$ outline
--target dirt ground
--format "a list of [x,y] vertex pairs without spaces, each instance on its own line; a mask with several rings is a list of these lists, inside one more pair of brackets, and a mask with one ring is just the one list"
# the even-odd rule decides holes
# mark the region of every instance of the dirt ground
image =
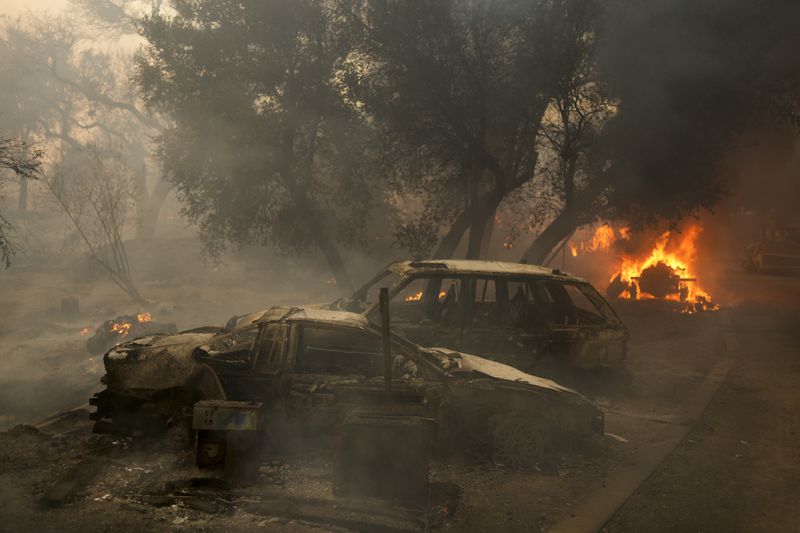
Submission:
[[[722,312],[686,316],[651,305],[620,305],[619,310],[631,331],[629,366],[633,379],[629,386],[585,383],[585,390],[606,412],[607,438],[568,454],[534,472],[507,472],[475,457],[432,465],[431,505],[408,509],[376,501],[353,501],[332,498],[330,487],[331,458],[324,453],[300,454],[260,465],[257,483],[240,487],[200,473],[186,454],[176,454],[159,443],[142,444],[91,434],[82,409],[57,424],[30,426],[58,410],[80,407],[99,385],[101,363],[84,352],[78,331],[83,324],[133,309],[115,309],[113,289],[98,290],[95,285],[53,280],[51,273],[14,272],[0,278],[4,297],[17,299],[0,323],[0,426],[8,430],[0,434],[0,531],[141,531],[247,531],[265,529],[280,531],[396,531],[430,529],[460,531],[799,531],[800,513],[794,508],[800,488],[800,459],[797,445],[800,360],[800,279],[748,276],[730,271],[726,286],[740,288]],[[302,301],[325,301],[333,291],[324,282],[303,280],[301,272],[277,287],[248,283],[251,274],[227,272],[186,283],[150,281],[149,294],[160,302],[153,312],[184,327],[223,321],[232,314],[299,298],[291,286],[307,287]],[[57,299],[46,296],[48,290],[61,294],[81,293],[81,316],[70,320],[59,316]]]

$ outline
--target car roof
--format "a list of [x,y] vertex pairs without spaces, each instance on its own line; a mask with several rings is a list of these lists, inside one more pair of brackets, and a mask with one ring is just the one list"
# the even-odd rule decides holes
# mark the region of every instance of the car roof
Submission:
[[527,276],[548,279],[554,279],[585,283],[586,280],[561,271],[557,269],[531,264],[494,261],[466,260],[458,260],[446,259],[439,260],[400,261],[389,264],[388,270],[402,275],[413,274],[448,273],[453,274],[471,274],[513,276]]
[[288,306],[274,306],[262,314],[256,323],[275,322],[308,321],[326,323],[343,326],[355,327],[363,329],[368,329],[370,325],[369,321],[363,315],[346,311],[325,309],[308,307]]

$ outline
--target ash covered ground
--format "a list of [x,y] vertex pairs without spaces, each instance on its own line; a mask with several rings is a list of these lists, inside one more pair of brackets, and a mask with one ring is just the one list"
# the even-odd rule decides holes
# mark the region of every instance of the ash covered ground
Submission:
[[[718,312],[684,315],[650,302],[619,302],[616,307],[632,333],[628,365],[633,378],[630,385],[583,383],[584,390],[606,413],[606,437],[598,444],[558,454],[553,461],[532,472],[515,472],[494,466],[484,458],[465,456],[431,465],[432,507],[409,509],[379,501],[336,499],[331,493],[332,454],[309,451],[279,456],[257,465],[257,480],[242,486],[195,468],[191,452],[177,452],[164,440],[141,441],[92,433],[87,398],[101,388],[102,360],[88,355],[80,329],[116,313],[137,311],[119,308],[115,291],[72,276],[60,279],[53,273],[13,269],[3,279],[3,292],[13,303],[3,322],[2,420],[6,430],[0,434],[0,529],[11,531],[45,529],[101,531],[116,529],[246,531],[264,528],[280,531],[412,530],[430,528],[463,531],[507,530],[626,531],[649,529],[655,519],[667,530],[731,530],[798,527],[791,496],[800,476],[796,456],[797,419],[791,407],[797,400],[799,279],[790,277],[752,276],[731,267],[717,282],[738,299]],[[323,301],[331,297],[331,288],[310,270],[297,269],[280,284],[253,287],[242,279],[276,274],[257,269],[239,273],[205,273],[203,280],[181,274],[169,283],[145,282],[148,294],[162,302],[151,309],[156,319],[177,321],[180,328],[222,322],[235,313],[285,301]],[[81,315],[64,320],[53,294],[81,294]],[[299,294],[296,285],[311,289]]]

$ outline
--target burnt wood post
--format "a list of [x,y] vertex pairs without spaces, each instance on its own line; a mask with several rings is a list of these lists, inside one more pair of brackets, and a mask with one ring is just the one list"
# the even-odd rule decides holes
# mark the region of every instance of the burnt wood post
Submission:
[[388,287],[380,288],[379,303],[381,316],[382,336],[384,363],[384,377],[386,397],[387,403],[391,401],[392,389],[392,366],[391,353],[390,330],[389,302],[388,297]]

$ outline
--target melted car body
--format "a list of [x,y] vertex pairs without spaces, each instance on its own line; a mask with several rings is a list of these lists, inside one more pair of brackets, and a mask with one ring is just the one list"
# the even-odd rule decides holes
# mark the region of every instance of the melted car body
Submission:
[[[118,400],[127,396],[143,401],[168,403],[179,397],[192,399],[189,404],[202,400],[258,401],[270,428],[282,427],[315,440],[335,435],[344,418],[356,410],[385,402],[384,364],[381,331],[361,315],[343,311],[275,307],[239,330],[202,338],[192,338],[181,348],[162,339],[153,343],[153,352],[139,350],[124,364],[119,364],[123,353],[135,353],[124,345],[106,356],[108,390],[101,393]],[[498,428],[509,427],[508,421],[530,425],[539,435],[584,437],[603,433],[603,413],[590,401],[569,388],[497,362],[443,348],[423,348],[399,335],[391,334],[392,405],[432,418],[442,427],[438,433],[440,440],[491,446],[500,437],[507,458],[515,448]],[[149,374],[149,384],[125,379],[127,375],[143,376],[135,367],[159,359],[176,359],[171,363],[164,361],[158,366],[176,370],[163,376]],[[118,419],[130,422],[125,413],[96,399],[99,419],[113,428]],[[165,413],[178,405],[159,405],[154,411]],[[116,427],[116,433],[132,433],[134,428]],[[177,389],[185,392],[182,396],[166,393]]]
[[438,345],[479,354],[524,370],[534,369],[544,360],[551,359],[578,368],[613,368],[622,366],[626,356],[628,333],[621,320],[602,296],[585,280],[551,269],[527,264],[463,260],[405,261],[392,263],[380,274],[348,298],[334,302],[331,307],[361,313],[378,324],[377,294],[380,287],[390,287],[390,310],[393,327],[409,339],[424,345]]

